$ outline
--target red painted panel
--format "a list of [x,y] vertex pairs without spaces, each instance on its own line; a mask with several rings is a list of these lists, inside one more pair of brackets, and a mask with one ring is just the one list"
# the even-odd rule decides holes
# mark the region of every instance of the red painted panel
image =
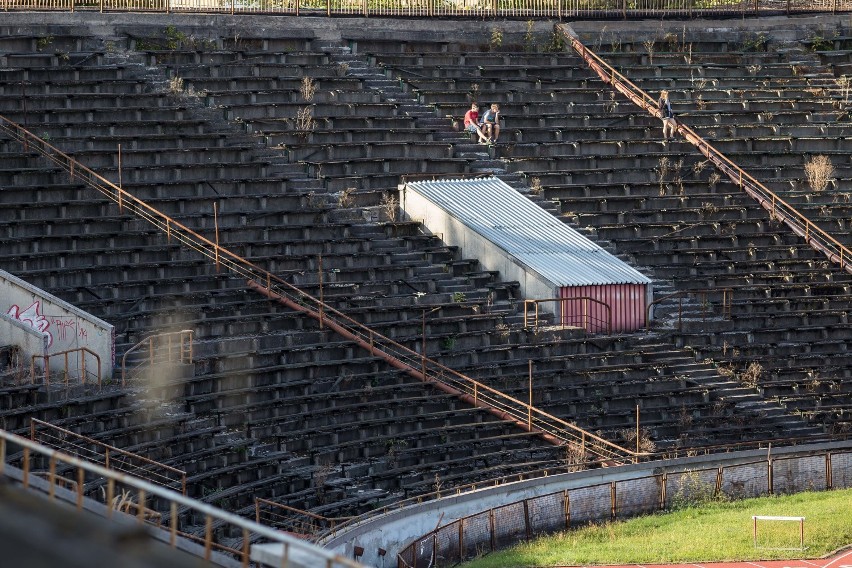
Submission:
[[[606,285],[563,287],[560,291],[560,298],[571,300],[563,301],[562,314],[562,324],[583,327],[593,333],[604,333],[608,331],[608,322],[611,322],[611,332],[631,332],[643,328],[646,323],[646,284],[610,284]],[[584,297],[592,298],[598,302],[580,299]],[[599,302],[609,306],[609,311],[603,306]]]

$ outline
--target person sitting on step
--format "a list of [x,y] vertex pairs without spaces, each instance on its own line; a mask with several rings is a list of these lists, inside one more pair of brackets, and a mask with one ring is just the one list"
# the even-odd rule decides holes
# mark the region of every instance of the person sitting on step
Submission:
[[466,113],[464,117],[464,126],[466,131],[478,134],[479,144],[487,144],[491,141],[488,138],[479,127],[479,120],[478,103],[473,102],[470,109]]
[[498,141],[500,129],[499,121],[500,115],[499,105],[494,102],[482,117],[482,130],[492,143],[496,143]]

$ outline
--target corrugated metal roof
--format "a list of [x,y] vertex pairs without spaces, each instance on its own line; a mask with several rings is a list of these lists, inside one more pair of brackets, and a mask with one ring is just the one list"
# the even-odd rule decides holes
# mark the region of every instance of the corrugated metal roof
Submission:
[[617,284],[647,284],[651,281],[635,269],[606,251],[541,208],[496,177],[475,179],[453,179],[407,183],[407,187],[422,195],[501,248],[558,286],[571,286]]

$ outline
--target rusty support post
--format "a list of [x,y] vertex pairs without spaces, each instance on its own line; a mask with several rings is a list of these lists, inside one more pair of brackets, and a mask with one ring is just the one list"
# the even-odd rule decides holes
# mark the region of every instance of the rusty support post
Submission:
[[174,548],[176,547],[176,542],[178,526],[178,509],[177,504],[174,500],[170,504],[170,535],[169,542],[171,547]]
[[204,550],[204,560],[209,562],[211,557],[212,545],[212,517],[207,513],[205,523]]
[[833,489],[833,477],[832,466],[831,453],[832,452],[828,451],[825,456],[826,462],[825,466],[826,470],[826,489]]
[[[640,408],[639,404],[636,404],[636,453],[638,454],[640,451]],[[634,458],[634,463],[636,460]]]
[[107,509],[107,517],[110,518],[112,517],[113,506],[113,502],[115,497],[115,480],[110,477],[107,481],[106,503]]
[[52,500],[55,496],[56,472],[56,454],[51,454],[49,462],[49,496]]
[[29,487],[30,456],[30,451],[28,447],[23,448],[23,485],[25,489]]
[[526,540],[531,542],[532,538],[532,532],[530,519],[529,508],[529,504],[528,499],[524,499],[523,502],[525,525]]
[[528,362],[529,391],[529,401],[527,409],[527,426],[529,431],[532,431],[531,418],[531,413],[533,401],[532,378],[532,370],[533,364],[531,358]]
[[119,212],[122,213],[123,211],[122,194],[123,185],[122,162],[122,147],[120,143],[118,145],[118,176],[119,180],[118,189],[118,200]]
[[610,485],[611,509],[611,520],[615,521],[617,517],[617,494],[616,483],[614,480]]
[[83,495],[84,487],[85,471],[82,467],[78,467],[77,474],[77,494],[76,505],[78,510],[82,510],[83,504]]
[[659,509],[661,510],[665,509],[665,507],[667,496],[667,474],[663,473],[660,477],[660,496]]
[[324,327],[323,317],[324,319],[323,310],[324,303],[323,284],[322,254],[318,255],[318,272],[319,294],[319,303],[318,307],[319,311],[319,327],[322,331]]
[[568,489],[563,489],[564,503],[564,508],[565,528],[570,530],[571,523],[570,500],[570,495]]
[[496,548],[496,534],[495,527],[494,510],[492,507],[489,511],[489,523],[490,541],[491,551],[493,552]]
[[241,568],[248,568],[250,560],[250,534],[248,529],[244,528],[242,531],[243,540],[243,544],[241,554]]
[[144,522],[145,518],[144,514],[146,501],[146,493],[144,489],[139,489],[139,493],[137,511],[137,519],[140,524]]
[[218,219],[218,205],[216,201],[214,201],[214,217],[215,239],[215,261],[217,273],[220,269],[219,254],[219,242]]

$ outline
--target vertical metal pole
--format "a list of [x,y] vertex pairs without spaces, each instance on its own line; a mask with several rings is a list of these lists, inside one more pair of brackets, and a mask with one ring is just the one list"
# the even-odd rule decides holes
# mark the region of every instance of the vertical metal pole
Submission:
[[318,271],[319,293],[319,326],[322,331],[323,327],[323,306],[324,302],[323,287],[323,277],[322,260],[322,256],[318,254]]
[[531,431],[532,430],[531,421],[531,412],[533,399],[532,382],[532,370],[533,364],[531,358],[528,362],[529,393],[528,416],[528,430]]
[[826,452],[826,466],[825,464],[826,471],[826,489],[832,489],[833,487],[832,463],[831,456],[831,452]]
[[244,528],[242,532],[243,540],[242,555],[241,553],[242,561],[241,568],[248,568],[250,559],[250,537],[249,530]]
[[49,496],[52,500],[55,496],[56,472],[56,457],[53,453],[50,458],[49,465]]
[[211,556],[212,544],[212,517],[208,514],[206,517],[205,528],[204,547],[204,557],[205,561],[210,561]]
[[524,499],[523,503],[525,524],[526,537],[527,541],[532,540],[532,532],[531,528],[529,510],[529,506],[528,499]]
[[6,446],[6,442],[5,438],[0,438],[0,474],[3,474],[5,470]]
[[23,464],[24,468],[23,475],[23,485],[25,489],[29,487],[29,481],[30,459],[30,450],[27,446],[23,450]]
[[425,323],[426,311],[425,308],[422,312],[422,328],[421,333],[422,341],[421,352],[422,370],[423,378],[425,381],[426,375],[426,330]]
[[110,452],[109,447],[105,447],[105,468],[108,469],[110,468]]
[[123,193],[123,184],[122,161],[122,148],[120,142],[118,145],[118,172],[119,184],[118,199],[119,213],[123,212],[123,205],[122,201]]
[[170,544],[172,548],[176,547],[176,542],[178,519],[178,510],[177,503],[173,500],[170,504]]
[[115,495],[115,480],[110,477],[107,481],[106,505],[107,507],[107,517],[110,518],[112,517],[113,507],[113,503]]
[[569,529],[571,524],[570,505],[570,496],[569,492],[566,488],[564,491],[563,489],[564,501],[564,509],[565,525],[566,529]]
[[82,510],[83,502],[84,478],[85,472],[82,467],[78,467],[77,476],[77,496],[76,505],[78,510]]
[[611,520],[615,522],[617,515],[617,496],[616,481],[612,481],[610,489],[611,499]]
[[218,273],[220,267],[219,262],[219,243],[218,220],[218,204],[214,201],[214,216],[215,238],[215,259],[216,269]]
[[640,450],[640,408],[639,404],[636,404],[636,453],[639,454]]
[[146,493],[144,489],[139,489],[139,500],[137,510],[137,519],[139,523],[144,523],[144,515],[146,499]]

